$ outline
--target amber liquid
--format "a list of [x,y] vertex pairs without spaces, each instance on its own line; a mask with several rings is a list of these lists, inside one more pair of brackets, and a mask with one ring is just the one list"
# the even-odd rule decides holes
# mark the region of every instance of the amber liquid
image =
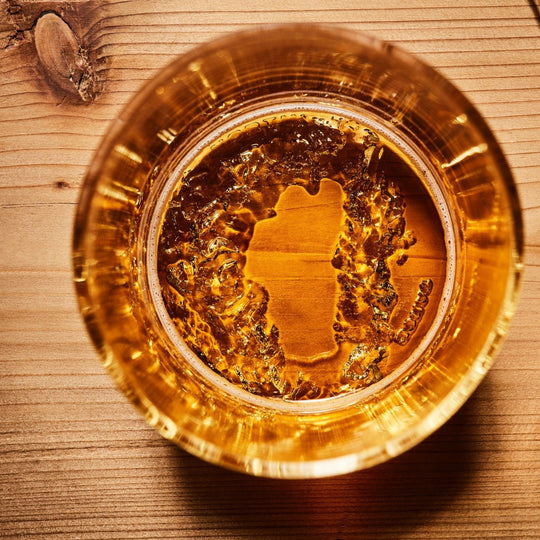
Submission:
[[200,152],[181,171],[167,203],[157,240],[157,272],[164,306],[179,335],[200,361],[235,385],[254,394],[291,400],[327,398],[376,384],[419,354],[423,340],[440,316],[450,283],[448,253],[449,232],[426,178],[402,150],[379,134],[357,122],[318,113],[293,112],[250,122],[220,137],[214,144]]

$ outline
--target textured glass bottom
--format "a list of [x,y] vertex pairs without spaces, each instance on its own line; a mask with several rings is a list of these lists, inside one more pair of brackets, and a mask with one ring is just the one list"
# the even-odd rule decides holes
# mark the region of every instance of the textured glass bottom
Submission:
[[166,180],[151,218],[148,257],[152,297],[162,322],[175,344],[190,359],[193,367],[215,382],[217,374],[252,395],[296,401],[328,398],[391,382],[391,375],[409,368],[422,354],[442,322],[451,297],[455,271],[455,240],[450,212],[440,188],[430,169],[411,145],[365,115],[335,107],[307,102],[261,108],[228,122],[195,146]]

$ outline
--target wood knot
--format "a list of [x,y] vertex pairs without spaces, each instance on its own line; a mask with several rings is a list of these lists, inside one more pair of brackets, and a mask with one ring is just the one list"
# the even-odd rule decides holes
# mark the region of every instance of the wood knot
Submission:
[[54,183],[55,188],[60,189],[65,189],[70,187],[70,185],[68,182],[61,180],[59,180],[55,182]]
[[101,82],[97,76],[89,59],[87,51],[81,46],[77,37],[69,25],[56,12],[46,12],[39,17],[36,24],[34,33],[35,45],[39,60],[49,78],[49,82],[56,87],[85,102],[93,101],[101,91]]

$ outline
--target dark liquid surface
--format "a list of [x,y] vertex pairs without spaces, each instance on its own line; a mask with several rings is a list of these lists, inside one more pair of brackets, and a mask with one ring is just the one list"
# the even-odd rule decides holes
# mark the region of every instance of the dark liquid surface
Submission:
[[264,396],[291,399],[313,399],[333,396],[368,386],[382,379],[407,360],[435,319],[445,280],[446,258],[444,232],[437,211],[420,178],[402,158],[369,129],[341,129],[316,120],[299,117],[253,125],[235,134],[208,152],[186,172],[169,203],[158,242],[158,275],[166,309],[188,347],[213,370],[250,392]]

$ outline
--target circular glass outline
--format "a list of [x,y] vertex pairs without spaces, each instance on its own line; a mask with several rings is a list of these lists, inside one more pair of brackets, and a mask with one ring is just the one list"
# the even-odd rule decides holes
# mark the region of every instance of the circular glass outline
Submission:
[[[210,462],[232,469],[256,475],[278,478],[316,478],[350,472],[378,464],[405,451],[418,443],[437,429],[455,413],[473,392],[493,363],[495,352],[499,347],[516,307],[523,267],[523,226],[518,195],[507,161],[489,127],[468,99],[436,70],[400,48],[357,31],[324,25],[304,23],[268,26],[235,33],[198,46],[170,63],[138,91],[115,120],[95,153],[81,190],[73,230],[73,260],[74,280],[80,308],[90,335],[105,365],[119,386],[147,418],[163,436],[172,440],[192,453]],[[419,72],[467,113],[468,118],[488,147],[502,180],[510,205],[509,212],[513,226],[510,232],[511,244],[508,267],[509,275],[504,296],[493,329],[470,368],[443,399],[413,426],[399,433],[386,442],[340,456],[309,461],[280,461],[241,456],[203,440],[194,433],[174,434],[168,427],[173,422],[162,412],[157,410],[139,390],[129,385],[122,373],[122,368],[103,349],[103,336],[89,309],[92,305],[92,295],[84,276],[85,233],[93,194],[100,177],[100,168],[114,148],[115,141],[129,119],[137,116],[137,112],[159,87],[190,62],[204,58],[227,46],[246,38],[261,38],[261,33],[279,33],[284,29],[288,31],[316,33],[393,56],[395,61]]]

